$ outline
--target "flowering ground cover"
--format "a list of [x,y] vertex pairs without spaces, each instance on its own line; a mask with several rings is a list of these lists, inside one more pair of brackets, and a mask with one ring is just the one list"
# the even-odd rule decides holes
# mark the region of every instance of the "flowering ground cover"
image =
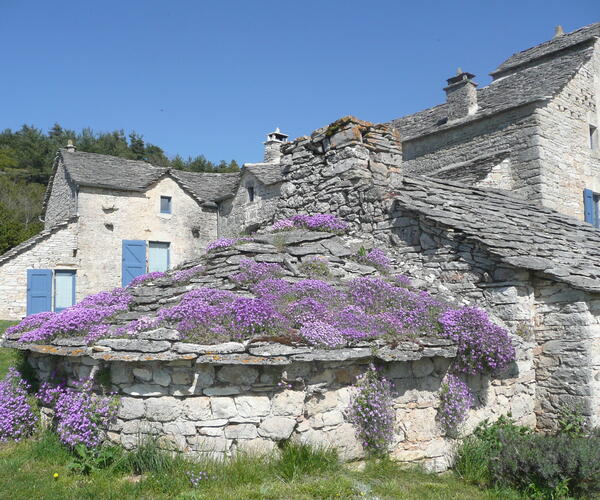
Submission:
[[295,229],[305,229],[338,233],[344,233],[349,227],[347,223],[333,215],[329,214],[321,214],[305,215],[299,214],[288,218],[277,221],[268,229],[273,232]]

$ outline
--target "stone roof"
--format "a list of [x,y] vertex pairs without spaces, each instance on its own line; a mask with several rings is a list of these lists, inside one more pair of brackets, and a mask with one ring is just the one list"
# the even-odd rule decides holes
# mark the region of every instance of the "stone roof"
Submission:
[[62,148],[59,153],[68,175],[77,185],[131,191],[143,191],[162,177],[169,175],[179,182],[185,188],[200,202],[213,202],[233,196],[239,177],[238,173],[229,174],[188,172],[154,166],[146,162],[87,152],[70,152]]
[[528,63],[532,61],[549,55],[587,41],[595,37],[600,37],[600,21],[580,28],[570,33],[559,36],[528,49],[514,54],[497,67],[498,68],[490,75],[497,76],[510,70]]
[[283,177],[280,164],[266,163],[247,163],[243,165],[243,169],[248,171],[254,175],[257,179],[265,185],[272,185],[283,181]]
[[24,252],[40,242],[51,236],[60,230],[65,228],[78,219],[74,217],[61,222],[49,228],[43,230],[39,233],[33,236],[27,240],[12,248],[0,256],[0,265]]
[[576,288],[600,293],[600,231],[589,224],[559,213],[551,209],[531,204],[504,191],[469,187],[457,183],[445,182],[419,177],[403,178],[401,188],[394,193],[396,208],[416,213],[425,219],[464,235],[466,239],[479,245],[501,261],[512,266],[542,272],[544,277],[571,285]]
[[477,90],[478,109],[476,113],[467,116],[461,119],[448,122],[448,111],[446,103],[409,115],[393,120],[390,124],[399,130],[403,141],[412,139],[464,124],[510,109],[538,101],[548,100],[557,94],[570,80],[581,67],[592,56],[593,47],[587,46],[573,52],[559,54],[534,66],[523,67],[517,71],[498,78],[489,85]]

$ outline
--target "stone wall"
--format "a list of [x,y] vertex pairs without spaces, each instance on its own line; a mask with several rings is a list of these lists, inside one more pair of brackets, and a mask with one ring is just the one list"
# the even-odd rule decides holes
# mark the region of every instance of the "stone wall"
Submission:
[[[166,437],[169,445],[189,455],[226,456],[239,450],[270,451],[280,441],[289,439],[314,445],[335,447],[345,461],[363,458],[364,452],[347,415],[356,376],[364,372],[372,359],[370,348],[321,351],[311,348],[269,344],[244,346],[236,343],[208,346],[181,345],[181,358],[168,361],[140,361],[160,357],[157,353],[139,353],[138,361],[117,361],[116,342],[112,341],[113,361],[102,361],[103,353],[98,351],[92,356],[60,356],[29,352],[29,361],[43,381],[56,369],[69,377],[70,382],[102,370],[109,370],[112,387],[122,397],[119,418],[107,434],[111,440],[130,449],[152,434]],[[396,420],[392,446],[392,458],[404,462],[421,463],[429,469],[440,471],[448,468],[456,441],[445,436],[437,421],[440,383],[450,363],[451,348],[440,346],[427,347],[426,339],[420,349],[396,353],[392,356],[403,361],[378,361],[384,373],[395,384],[394,407]],[[509,412],[523,425],[533,425],[535,421],[533,411],[534,381],[530,375],[532,368],[531,346],[519,342],[519,361],[498,379],[470,377],[468,383],[476,394],[477,402],[464,427],[468,431],[485,418],[494,419]],[[120,351],[123,359],[134,359],[132,351]],[[140,341],[136,341],[136,349],[144,349]],[[134,349],[121,344],[119,348]]]
[[[250,172],[243,169],[241,179],[234,197],[219,203],[219,213],[218,229],[219,237],[235,237],[254,227],[271,219],[275,211],[277,201],[280,195],[280,183],[266,185]],[[254,188],[254,200],[250,202],[248,190],[249,185]]]
[[77,269],[80,260],[76,254],[77,244],[77,231],[78,223],[75,219],[71,221],[56,225],[46,230],[4,255],[0,261],[0,318],[8,320],[20,319],[26,315],[27,301],[27,269]]
[[541,190],[544,205],[577,218],[583,221],[583,189],[587,188],[600,193],[600,149],[592,150],[590,146],[590,137],[589,124],[598,126],[598,112],[600,96],[600,44],[596,44],[594,55],[578,72],[555,98],[537,112],[540,129],[539,144],[542,156],[543,168],[541,172],[542,181]]
[[[122,240],[144,240],[170,243],[170,262],[172,267],[200,256],[209,242],[217,238],[217,215],[215,209],[201,207],[171,177],[165,177],[143,193],[135,192],[115,191],[86,187],[80,189],[78,202],[80,222],[79,227],[79,248],[80,270],[78,274],[77,291],[78,300],[90,294],[120,286],[122,269]],[[170,196],[172,200],[172,214],[160,214],[160,196]]]
[[[483,308],[517,335],[536,343],[536,370],[526,373],[530,382],[535,380],[537,425],[542,428],[554,429],[562,406],[579,407],[592,423],[598,423],[600,412],[600,383],[598,338],[599,334],[599,297],[547,279],[538,273],[506,264],[474,242],[466,239],[464,234],[428,220],[417,213],[397,207],[381,185],[376,182],[372,163],[364,144],[348,143],[324,154],[315,143],[315,135],[284,147],[285,177],[282,192],[286,197],[280,201],[280,216],[286,215],[292,211],[335,213],[351,221],[354,234],[372,238],[372,244],[386,248],[394,256],[400,271],[413,278],[413,283],[442,298],[447,294]],[[399,176],[391,174],[387,187],[392,190]],[[333,177],[330,172],[338,172],[338,177]]]
[[[517,194],[530,200],[541,201],[540,186],[540,155],[537,145],[540,132],[535,112],[536,106],[531,105],[513,109],[435,133],[402,142],[403,156],[402,172],[406,175],[435,175],[440,169],[445,170],[448,166],[458,164],[457,171],[452,178],[470,180],[472,184],[513,190]],[[473,170],[478,170],[477,160],[483,156],[491,159],[488,169],[508,166],[502,159],[493,163],[493,157],[509,152],[509,171],[489,177],[484,173],[477,172],[479,178],[473,178]],[[446,179],[444,172],[439,172],[439,178]]]
[[[51,182],[52,188],[48,200],[46,200],[44,219],[44,226],[46,229],[75,215],[77,211],[76,206],[76,190],[74,184],[67,177],[65,168],[60,162]],[[54,161],[61,162],[60,156]]]

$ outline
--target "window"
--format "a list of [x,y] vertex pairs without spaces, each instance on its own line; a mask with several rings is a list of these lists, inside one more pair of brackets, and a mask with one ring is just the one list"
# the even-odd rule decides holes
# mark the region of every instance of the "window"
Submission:
[[149,242],[148,265],[148,272],[152,272],[159,271],[163,272],[169,270],[170,258],[170,244],[165,242]]
[[254,186],[247,186],[248,196],[249,201],[252,202],[254,201],[255,197],[255,193]]
[[594,192],[588,189],[584,189],[584,217],[585,221],[595,226],[596,227],[600,227],[600,194]]
[[171,214],[172,212],[172,197],[168,196],[161,196],[160,199],[160,213],[163,214]]
[[75,304],[75,284],[76,272],[72,270],[27,269],[27,315],[35,314],[40,312],[53,311],[59,312]]
[[600,140],[599,137],[598,130],[596,126],[591,125],[589,126],[590,140],[590,145],[591,149],[595,150],[599,149]]
[[57,312],[69,307],[75,303],[75,271],[67,270],[56,270],[54,274],[54,310]]

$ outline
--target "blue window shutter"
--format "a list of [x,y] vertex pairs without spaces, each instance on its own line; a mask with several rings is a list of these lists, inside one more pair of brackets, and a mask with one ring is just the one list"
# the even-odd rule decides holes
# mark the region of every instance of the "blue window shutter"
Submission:
[[146,242],[143,240],[122,240],[122,287],[127,286],[135,277],[146,274]]
[[44,269],[27,269],[27,315],[29,315],[52,310],[52,270]]
[[591,224],[596,225],[595,214],[594,199],[594,195],[592,191],[588,189],[584,189],[583,193],[584,199],[584,218],[585,222],[587,222]]

